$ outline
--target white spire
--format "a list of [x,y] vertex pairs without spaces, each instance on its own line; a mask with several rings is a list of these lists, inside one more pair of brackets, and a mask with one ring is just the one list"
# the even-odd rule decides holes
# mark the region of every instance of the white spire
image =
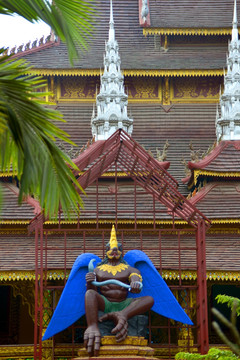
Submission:
[[236,0],[234,0],[234,11],[233,15],[232,30],[232,41],[238,41],[238,29],[237,24],[238,26],[237,17],[237,5]]
[[128,97],[124,90],[123,82],[124,78],[119,67],[121,63],[118,51],[118,44],[115,38],[115,34],[113,14],[112,0],[110,0],[110,10],[109,33],[109,38],[105,45],[104,68],[103,75],[100,73],[100,89],[99,93],[96,97],[97,115],[93,113],[91,122],[92,128],[92,134],[95,138],[95,140],[104,140],[111,136],[118,128],[122,128],[131,135],[133,125],[133,120],[128,117],[127,110]]
[[109,29],[109,41],[115,41],[115,31],[114,26],[113,11],[112,0],[110,0],[110,14]]
[[236,0],[234,0],[234,7],[232,27],[232,37],[230,42],[228,46],[227,67],[227,75],[224,71],[224,90],[222,96],[220,93],[220,108],[221,110],[220,115],[216,112],[216,129],[217,141],[224,140],[240,140],[240,42],[238,37],[237,16],[237,7]]

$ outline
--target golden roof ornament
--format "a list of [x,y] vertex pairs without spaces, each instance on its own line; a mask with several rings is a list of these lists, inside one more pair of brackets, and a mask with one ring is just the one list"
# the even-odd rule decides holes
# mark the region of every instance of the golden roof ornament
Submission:
[[116,247],[117,248],[118,248],[118,244],[116,236],[116,231],[114,225],[112,227],[110,239],[109,245],[110,243],[110,249],[112,249]]

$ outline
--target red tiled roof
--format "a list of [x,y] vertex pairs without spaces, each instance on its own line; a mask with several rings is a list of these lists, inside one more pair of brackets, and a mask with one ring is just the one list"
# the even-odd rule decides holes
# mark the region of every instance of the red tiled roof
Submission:
[[210,154],[203,159],[197,162],[189,162],[188,165],[189,169],[193,170],[194,169],[198,169],[211,171],[218,172],[240,172],[240,141],[222,141],[212,150]]

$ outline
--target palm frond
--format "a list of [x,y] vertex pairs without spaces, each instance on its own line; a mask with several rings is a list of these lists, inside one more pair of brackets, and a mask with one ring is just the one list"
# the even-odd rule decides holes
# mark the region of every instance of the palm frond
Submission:
[[12,171],[17,174],[20,184],[19,202],[26,195],[33,194],[39,201],[46,215],[53,216],[57,214],[60,204],[66,216],[70,216],[72,211],[79,212],[79,206],[83,206],[79,193],[81,189],[70,168],[78,170],[76,166],[67,155],[62,152],[55,143],[57,139],[73,144],[66,133],[57,127],[53,122],[60,121],[64,121],[61,114],[55,110],[43,106],[44,97],[47,93],[37,92],[37,88],[46,85],[42,78],[35,78],[25,75],[29,70],[28,66],[21,60],[6,59],[5,57],[0,57],[0,165],[2,171]]
[[22,1],[16,0],[0,0],[0,13],[12,15],[16,13],[31,22],[35,22],[41,20],[50,26],[54,32],[61,40],[67,44],[70,62],[73,63],[73,59],[79,55],[79,48],[82,50],[87,48],[87,37],[91,34],[94,21],[95,12],[94,8],[95,0],[55,0],[51,2],[48,0],[26,0]]

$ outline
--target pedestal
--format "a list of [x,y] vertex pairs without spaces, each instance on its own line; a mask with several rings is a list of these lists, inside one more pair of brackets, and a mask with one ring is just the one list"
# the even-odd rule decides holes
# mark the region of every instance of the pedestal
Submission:
[[[126,359],[127,360],[145,360],[150,359],[154,360],[153,356],[154,354],[154,349],[153,349],[147,345],[147,340],[142,337],[129,336],[123,341],[119,343],[116,342],[115,336],[106,336],[101,339],[101,345],[99,355],[98,357],[91,357],[91,360],[102,360],[106,359],[107,360],[111,359],[122,360]],[[73,360],[85,360],[89,359],[88,354],[85,348],[81,348],[78,352],[79,357]]]

